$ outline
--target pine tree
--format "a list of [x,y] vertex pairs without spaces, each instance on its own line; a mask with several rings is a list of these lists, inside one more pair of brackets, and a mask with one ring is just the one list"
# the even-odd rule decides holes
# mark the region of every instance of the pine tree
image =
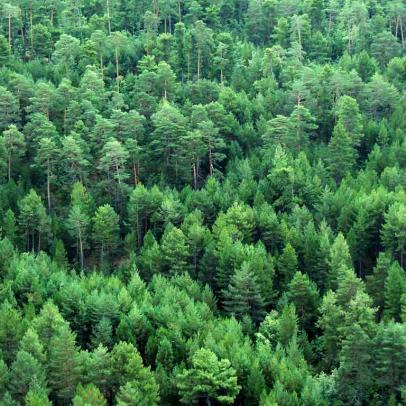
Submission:
[[399,203],[395,203],[389,207],[388,211],[385,215],[385,222],[381,234],[383,244],[386,249],[399,256],[401,266],[404,267],[405,264],[404,255],[406,251],[406,205]]
[[68,327],[62,327],[52,338],[50,342],[49,350],[48,369],[49,367],[48,378],[49,385],[57,399],[63,402],[71,401],[74,396],[75,388],[79,381],[81,370],[81,366],[79,363],[78,351],[76,346],[74,334],[70,331]]
[[385,280],[384,289],[384,296],[385,300],[384,315],[388,318],[392,318],[396,321],[400,321],[402,299],[402,295],[406,293],[406,275],[404,270],[396,263],[389,268],[387,276]]
[[343,347],[340,353],[340,366],[338,370],[338,383],[339,396],[341,400],[350,404],[362,404],[368,398],[372,376],[372,344],[371,340],[358,324],[354,324],[343,341]]
[[346,95],[341,97],[337,103],[336,112],[337,118],[337,122],[342,125],[347,134],[351,136],[354,147],[359,147],[363,136],[363,127],[362,118],[357,101],[353,98]]
[[105,257],[109,258],[116,248],[117,248],[119,236],[119,217],[110,205],[105,205],[97,208],[93,221],[93,239],[100,253],[100,266],[103,270]]
[[377,334],[375,338],[375,359],[376,365],[374,369],[376,382],[381,391],[385,394],[386,400],[392,395],[398,395],[404,382],[404,377],[406,373],[406,345],[405,326],[402,324],[391,322],[386,325],[382,323],[379,326]]
[[45,387],[45,371],[43,365],[30,354],[23,350],[20,350],[17,354],[16,359],[11,366],[10,373],[10,391],[16,399],[21,401],[27,394],[31,386],[35,383],[41,387]]
[[19,222],[20,226],[25,232],[27,244],[27,249],[40,251],[41,247],[41,237],[48,229],[48,224],[49,220],[41,199],[35,191],[32,188],[29,193],[20,201],[19,205],[20,211]]
[[293,278],[288,285],[287,296],[288,301],[294,303],[301,327],[308,331],[312,330],[317,314],[317,309],[319,297],[317,287],[315,283],[309,279],[309,277],[297,271]]
[[295,307],[293,303],[284,305],[280,315],[278,319],[277,326],[277,338],[279,343],[286,347],[293,341],[291,340],[296,340],[298,332],[298,320]]
[[381,314],[383,310],[385,303],[385,280],[387,279],[388,271],[391,266],[392,262],[390,257],[385,253],[380,253],[378,257],[376,265],[373,269],[373,274],[366,276],[366,285],[367,291],[373,300],[374,305],[378,307]]
[[344,125],[339,122],[334,129],[333,135],[328,146],[328,155],[326,159],[327,161],[328,167],[332,175],[338,183],[349,173],[353,170],[356,162],[357,154],[353,146],[353,141],[345,129]]
[[342,233],[339,233],[331,246],[330,250],[329,267],[330,268],[327,280],[327,287],[332,289],[336,289],[338,284],[338,276],[341,268],[352,268],[352,260],[350,254],[348,245]]
[[15,125],[11,125],[7,130],[3,132],[3,139],[5,148],[6,148],[8,160],[8,179],[10,182],[12,175],[12,167],[13,163],[23,156],[25,151],[25,141],[24,134],[19,131]]
[[162,256],[166,272],[172,275],[179,274],[187,271],[189,267],[188,265],[189,251],[186,238],[182,231],[175,227],[168,227],[165,232],[162,238],[161,247]]
[[251,317],[253,321],[257,323],[261,321],[265,314],[265,307],[264,300],[261,295],[260,287],[255,276],[245,262],[241,269],[235,271],[226,290],[223,293],[224,300],[223,301],[224,308],[226,312],[240,319],[247,315]]
[[211,404],[211,400],[224,404],[233,404],[233,403],[241,388],[237,382],[236,371],[232,368],[229,359],[223,359],[219,360],[213,352],[205,348],[201,348],[195,352],[192,358],[190,369],[185,369],[176,376],[176,381],[182,403],[189,404],[197,403],[202,398],[206,400],[206,404]]
[[9,44],[6,39],[3,35],[0,35],[0,66],[2,67],[8,64],[11,58],[11,49]]
[[49,400],[48,397],[48,393],[47,389],[42,388],[37,385],[32,385],[25,398],[25,405],[28,406],[39,406],[37,405],[46,406],[52,406],[52,404]]
[[20,313],[15,309],[6,301],[0,306],[0,350],[2,354],[2,358],[9,366],[17,354],[18,348],[18,344],[25,330],[25,326]]
[[159,397],[158,393],[159,389],[157,385],[153,374],[148,367],[144,367],[142,359],[136,348],[131,344],[121,342],[116,344],[111,353],[112,379],[111,379],[114,392],[117,393],[120,387],[125,387],[126,383],[130,383],[128,389],[130,394],[136,394],[138,400],[145,399],[158,401]]
[[89,381],[98,387],[106,397],[111,386],[111,377],[112,373],[111,354],[107,348],[100,344],[90,355],[89,368],[88,372],[89,376]]
[[280,279],[279,284],[279,288],[280,292],[284,292],[289,284],[296,273],[298,269],[298,263],[296,251],[289,242],[284,248],[281,254],[278,259],[277,263],[278,275]]
[[318,127],[316,123],[316,120],[309,110],[305,107],[302,104],[296,105],[293,111],[290,116],[290,126],[291,130],[288,136],[287,145],[292,149],[300,151],[306,148],[313,133]]
[[90,223],[90,219],[84,211],[79,205],[73,205],[69,213],[68,217],[66,221],[66,225],[68,232],[75,240],[75,244],[79,250],[80,260],[80,266],[82,271],[84,268],[84,252],[86,245],[88,230]]
[[51,212],[51,182],[53,178],[53,172],[57,157],[57,147],[53,139],[49,138],[42,138],[39,142],[38,151],[36,157],[36,162],[38,166],[46,171],[46,190],[48,206],[48,211]]
[[19,349],[31,355],[34,359],[38,361],[40,365],[45,365],[46,357],[43,346],[39,339],[37,332],[33,328],[29,328],[25,333],[21,340],[19,344]]
[[85,386],[79,385],[76,389],[75,396],[73,399],[73,406],[107,406],[107,401],[100,392],[100,390],[93,384],[89,384]]
[[3,232],[3,234],[10,242],[15,243],[17,237],[18,229],[14,212],[10,209],[8,209],[5,214],[4,216],[2,228]]
[[158,405],[159,398],[158,387],[155,383],[151,385],[140,388],[140,386],[137,382],[133,381],[128,381],[125,385],[121,387],[119,392],[116,398],[117,406],[154,406]]
[[150,144],[150,148],[154,156],[161,165],[161,169],[166,181],[170,184],[176,183],[180,179],[189,178],[185,173],[189,174],[189,170],[185,171],[184,163],[184,153],[183,140],[186,135],[186,119],[176,107],[165,101],[160,109],[151,117],[154,126],[154,130],[152,140]]
[[[19,105],[18,100],[15,96],[4,87],[0,86],[0,131],[4,131],[12,125],[14,124],[17,125],[20,119]],[[0,44],[1,47],[1,41]]]
[[341,347],[342,333],[341,328],[344,323],[344,314],[337,302],[337,297],[335,293],[330,290],[324,295],[320,308],[320,316],[317,322],[317,327],[322,330],[321,340],[321,345],[323,352],[322,364],[327,370],[331,370],[338,364],[338,352]]

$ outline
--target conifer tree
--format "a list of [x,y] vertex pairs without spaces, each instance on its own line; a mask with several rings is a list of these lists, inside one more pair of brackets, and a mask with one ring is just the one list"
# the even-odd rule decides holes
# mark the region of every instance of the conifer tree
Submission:
[[296,310],[301,327],[308,331],[311,330],[317,315],[318,298],[319,298],[316,284],[310,280],[308,276],[297,271],[293,278],[288,285],[287,296],[288,300],[295,305]]
[[75,341],[75,337],[68,327],[62,327],[52,338],[50,342],[49,351],[48,367],[49,369],[48,377],[49,385],[57,399],[63,402],[71,401],[74,396],[75,390],[80,378],[81,368],[79,361],[78,352]]
[[384,289],[384,296],[385,300],[384,315],[388,318],[392,318],[396,321],[400,321],[402,299],[402,295],[406,293],[406,275],[404,270],[396,263],[395,263],[389,268],[387,276],[385,280]]
[[188,260],[189,254],[186,237],[181,230],[175,227],[168,227],[165,232],[162,238],[161,247],[162,256],[164,263],[165,268],[167,272],[171,275],[179,274],[184,272],[188,270]]
[[217,401],[223,404],[233,404],[234,400],[238,394],[241,388],[237,382],[236,371],[232,368],[229,359],[219,359],[213,352],[205,348],[201,348],[195,352],[191,360],[191,368],[185,369],[176,376],[177,385],[182,403],[188,404],[195,403],[201,398],[205,399],[207,404],[211,404],[211,401]]
[[296,273],[298,269],[298,263],[296,251],[289,242],[284,248],[281,254],[278,259],[277,265],[278,273],[280,279],[279,284],[281,292],[285,291],[288,285]]
[[119,231],[119,217],[111,206],[107,205],[97,208],[93,221],[93,239],[100,253],[100,267],[103,269],[105,257],[109,258],[116,248],[118,243]]
[[234,273],[227,288],[223,293],[223,305],[226,312],[240,319],[247,315],[251,317],[253,321],[257,323],[262,320],[265,314],[264,308],[265,308],[264,300],[261,295],[260,287],[255,276],[245,262],[242,267]]
[[73,399],[73,406],[107,406],[107,401],[100,392],[100,390],[93,384],[89,384],[85,386],[79,385],[76,389],[75,396]]
[[353,141],[342,123],[338,122],[334,129],[333,135],[328,146],[328,154],[327,161],[328,167],[332,175],[338,183],[349,173],[353,170],[356,162],[357,154],[353,146]]
[[27,394],[31,386],[35,383],[41,387],[45,387],[45,370],[43,365],[30,354],[23,350],[20,350],[17,354],[16,359],[11,366],[10,373],[10,391],[16,399],[21,401]]
[[8,180],[11,181],[12,170],[12,166],[15,162],[17,160],[23,156],[25,151],[25,141],[24,134],[19,131],[15,125],[11,125],[7,130],[3,132],[3,138],[5,147],[7,152],[8,162]]

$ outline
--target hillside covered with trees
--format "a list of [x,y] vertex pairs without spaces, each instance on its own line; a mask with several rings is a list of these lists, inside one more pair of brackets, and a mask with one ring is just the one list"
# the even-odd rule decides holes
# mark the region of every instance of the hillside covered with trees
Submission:
[[2,0],[0,8],[0,404],[4,406],[99,406],[216,405],[279,406],[406,405],[406,55],[405,51],[406,5],[403,0]]

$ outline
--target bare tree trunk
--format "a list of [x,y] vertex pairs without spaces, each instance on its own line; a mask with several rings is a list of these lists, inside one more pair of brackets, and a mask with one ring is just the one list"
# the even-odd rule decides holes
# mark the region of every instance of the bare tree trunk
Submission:
[[214,171],[214,168],[212,158],[212,150],[210,142],[209,145],[209,172],[210,176],[212,176]]
[[47,177],[47,192],[48,208],[49,214],[51,211],[51,201],[50,184],[50,165],[48,160]]
[[197,189],[197,171],[196,164],[197,163],[193,164],[193,175],[194,185],[194,189]]
[[197,80],[200,80],[200,56],[201,52],[199,47],[197,50]]
[[82,233],[80,228],[79,231],[79,237],[80,255],[80,259],[81,269],[83,272],[84,268],[84,261],[83,248]]
[[118,50],[117,47],[115,52],[116,66],[116,74],[117,88],[118,94],[120,91],[120,87],[119,70],[119,61]]
[[101,52],[100,54],[100,67],[102,78],[103,80],[104,78],[104,71],[103,56]]
[[9,12],[8,19],[8,23],[9,39],[9,44],[11,48],[11,43],[12,39],[10,38],[12,38],[11,33],[11,15]]
[[9,152],[8,159],[8,180],[10,183],[11,177],[11,152]]
[[107,15],[108,23],[108,27],[109,35],[111,35],[111,27],[110,10],[110,5],[109,0],[106,0]]
[[30,1],[30,38],[31,48],[33,49],[34,44],[33,37],[33,16],[32,5],[32,1]]

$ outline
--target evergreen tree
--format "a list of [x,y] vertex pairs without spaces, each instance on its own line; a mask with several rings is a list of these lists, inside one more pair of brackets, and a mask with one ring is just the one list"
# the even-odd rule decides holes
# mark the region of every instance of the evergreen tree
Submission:
[[380,324],[375,340],[376,374],[376,381],[380,389],[384,395],[384,399],[388,400],[391,395],[398,395],[400,391],[401,387],[404,383],[406,348],[406,341],[404,333],[404,325],[398,323],[390,322],[386,325]]
[[8,158],[8,180],[11,181],[12,169],[12,164],[24,155],[25,143],[24,135],[19,131],[15,125],[11,125],[8,130],[3,132],[3,137],[4,145],[6,149]]
[[388,318],[392,318],[396,321],[400,321],[401,309],[401,303],[402,296],[406,291],[406,276],[404,270],[397,264],[393,264],[389,269],[385,280],[384,287],[384,302],[385,300],[384,315]]
[[16,359],[11,366],[10,373],[10,391],[16,399],[21,401],[27,394],[32,385],[36,384],[41,387],[45,387],[45,371],[43,365],[30,354],[23,350],[20,350],[17,354]]
[[298,260],[295,250],[289,242],[284,248],[281,254],[278,259],[277,266],[279,276],[280,280],[279,284],[281,292],[285,291],[288,285],[291,281],[296,273],[298,269]]
[[86,239],[90,222],[90,220],[87,215],[79,205],[73,205],[70,211],[66,222],[66,226],[69,233],[71,237],[75,238],[75,244],[78,249],[80,257],[80,266],[83,271],[84,267],[84,252],[86,245]]
[[210,404],[211,400],[226,404],[232,404],[239,392],[241,387],[237,383],[236,371],[232,368],[228,359],[223,359],[219,360],[217,356],[209,350],[202,348],[195,352],[191,360],[191,369],[185,369],[176,376],[177,385],[182,403],[191,404],[196,404],[201,398],[206,399],[206,403]]
[[119,223],[119,218],[112,207],[108,205],[105,205],[98,208],[96,211],[93,222],[93,239],[100,252],[100,267],[103,268],[105,256],[109,258],[116,248],[118,243]]
[[73,399],[73,406],[106,406],[107,402],[100,392],[100,391],[94,384],[89,384],[85,386],[78,385],[75,396]]
[[310,332],[317,316],[318,292],[316,284],[309,279],[308,276],[297,271],[293,278],[288,285],[287,295],[287,299],[295,305],[296,310],[301,327]]
[[189,266],[187,261],[189,256],[189,254],[186,237],[181,230],[175,227],[168,227],[165,232],[162,238],[161,246],[162,258],[164,262],[164,266],[166,271],[171,275],[179,274],[188,270]]
[[68,327],[62,327],[51,339],[49,347],[49,351],[48,368],[49,368],[48,379],[49,385],[55,397],[62,402],[70,401],[74,396],[76,386],[79,381],[81,370],[81,366],[79,360],[79,354],[76,346],[74,334],[70,331]]
[[328,155],[327,159],[328,167],[332,175],[338,184],[348,173],[352,171],[355,165],[357,155],[353,145],[353,141],[345,129],[344,125],[339,122],[334,129],[333,135],[328,146]]
[[265,307],[264,300],[261,295],[260,287],[255,276],[245,262],[241,268],[241,269],[235,271],[226,290],[223,293],[223,305],[226,312],[240,319],[247,315],[251,317],[253,321],[257,323],[263,319],[265,313],[264,309]]
[[387,250],[391,251],[394,254],[398,254],[400,258],[400,263],[403,268],[404,266],[404,254],[406,250],[406,231],[404,225],[405,225],[406,211],[406,206],[400,203],[395,203],[390,207],[385,215],[385,223],[382,230],[381,235],[383,244]]
[[29,193],[20,201],[19,207],[20,211],[19,222],[20,227],[24,230],[27,245],[27,249],[40,251],[41,247],[41,238],[43,234],[45,234],[48,228],[48,222],[49,220],[41,199],[35,191],[32,188]]

